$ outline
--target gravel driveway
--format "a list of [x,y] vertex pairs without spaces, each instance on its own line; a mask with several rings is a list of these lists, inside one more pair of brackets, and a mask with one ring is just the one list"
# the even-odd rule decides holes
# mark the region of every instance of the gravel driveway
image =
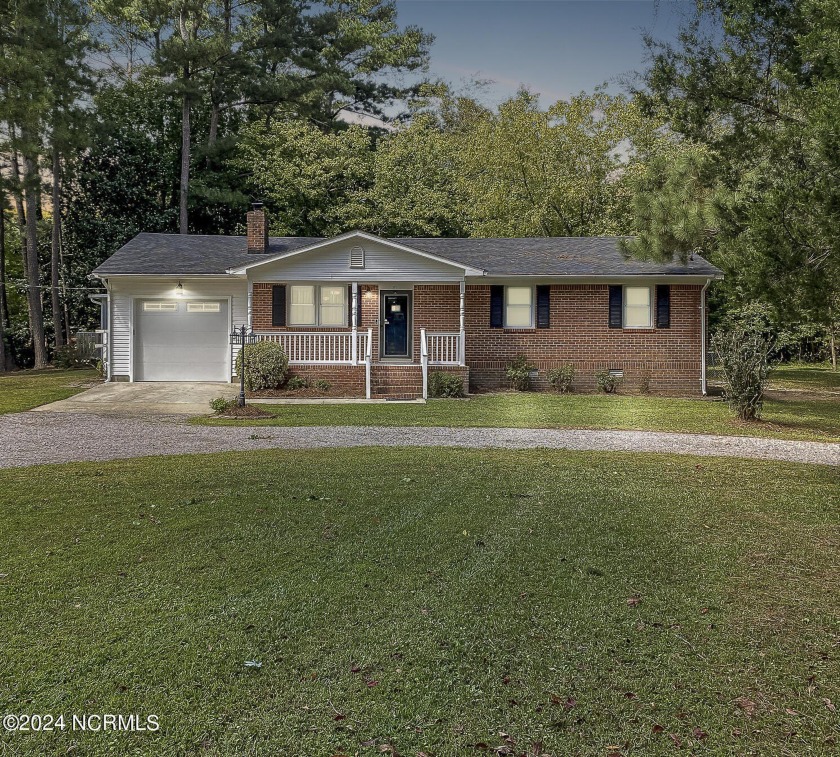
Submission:
[[397,428],[379,427],[210,427],[189,425],[182,416],[126,417],[80,413],[28,413],[0,415],[0,469],[50,463],[105,460],[146,456],[277,448],[294,449],[325,447],[385,446],[446,446],[519,449],[536,448],[605,451],[639,451],[750,458],[833,465],[840,465],[840,445],[836,444],[751,438],[635,431],[424,427]]

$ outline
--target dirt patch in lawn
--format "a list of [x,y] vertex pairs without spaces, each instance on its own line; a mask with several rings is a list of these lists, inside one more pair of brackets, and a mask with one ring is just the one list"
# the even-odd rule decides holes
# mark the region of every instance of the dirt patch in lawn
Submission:
[[247,405],[240,407],[236,405],[224,411],[224,413],[214,416],[218,418],[232,419],[245,418],[254,419],[269,418],[274,417],[269,413],[267,413],[259,408],[252,405]]

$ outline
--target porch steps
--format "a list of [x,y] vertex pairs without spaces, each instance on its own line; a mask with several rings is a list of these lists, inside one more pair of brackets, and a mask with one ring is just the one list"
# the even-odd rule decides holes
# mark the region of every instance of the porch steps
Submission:
[[385,364],[372,364],[371,369],[371,398],[376,399],[407,400],[416,399],[422,397],[422,373],[420,364],[389,365]]

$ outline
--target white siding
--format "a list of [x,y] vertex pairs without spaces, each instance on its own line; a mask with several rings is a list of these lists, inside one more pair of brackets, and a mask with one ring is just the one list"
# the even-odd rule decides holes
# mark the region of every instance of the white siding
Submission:
[[[110,278],[111,292],[111,345],[112,376],[129,376],[131,372],[132,342],[131,304],[132,298],[169,298],[175,296],[175,288],[180,280],[175,277],[169,278],[132,276]],[[233,327],[247,323],[247,284],[244,278],[232,278],[214,279],[181,279],[184,299],[193,299],[231,297],[231,319]]]
[[[341,241],[252,269],[249,273],[251,280],[263,282],[297,280],[309,281],[330,280],[346,282],[359,281],[416,282],[445,281],[454,282],[462,280],[464,272],[462,268],[389,246],[383,243],[353,238]],[[365,268],[350,268],[350,250],[361,245],[365,251]]]

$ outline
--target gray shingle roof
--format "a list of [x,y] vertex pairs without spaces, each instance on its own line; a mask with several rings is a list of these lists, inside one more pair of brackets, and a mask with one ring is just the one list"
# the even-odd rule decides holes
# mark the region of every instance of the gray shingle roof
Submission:
[[[490,276],[529,275],[533,276],[652,275],[676,275],[719,276],[722,272],[697,255],[685,265],[678,262],[663,264],[626,259],[620,250],[618,237],[551,237],[547,238],[494,238],[490,239],[434,238],[398,238],[394,242],[467,266],[483,270]],[[121,248],[93,272],[103,277],[132,274],[161,275],[193,275],[224,274],[228,269],[246,265],[325,240],[311,237],[271,237],[267,253],[247,253],[245,236],[209,236],[141,233]]]

